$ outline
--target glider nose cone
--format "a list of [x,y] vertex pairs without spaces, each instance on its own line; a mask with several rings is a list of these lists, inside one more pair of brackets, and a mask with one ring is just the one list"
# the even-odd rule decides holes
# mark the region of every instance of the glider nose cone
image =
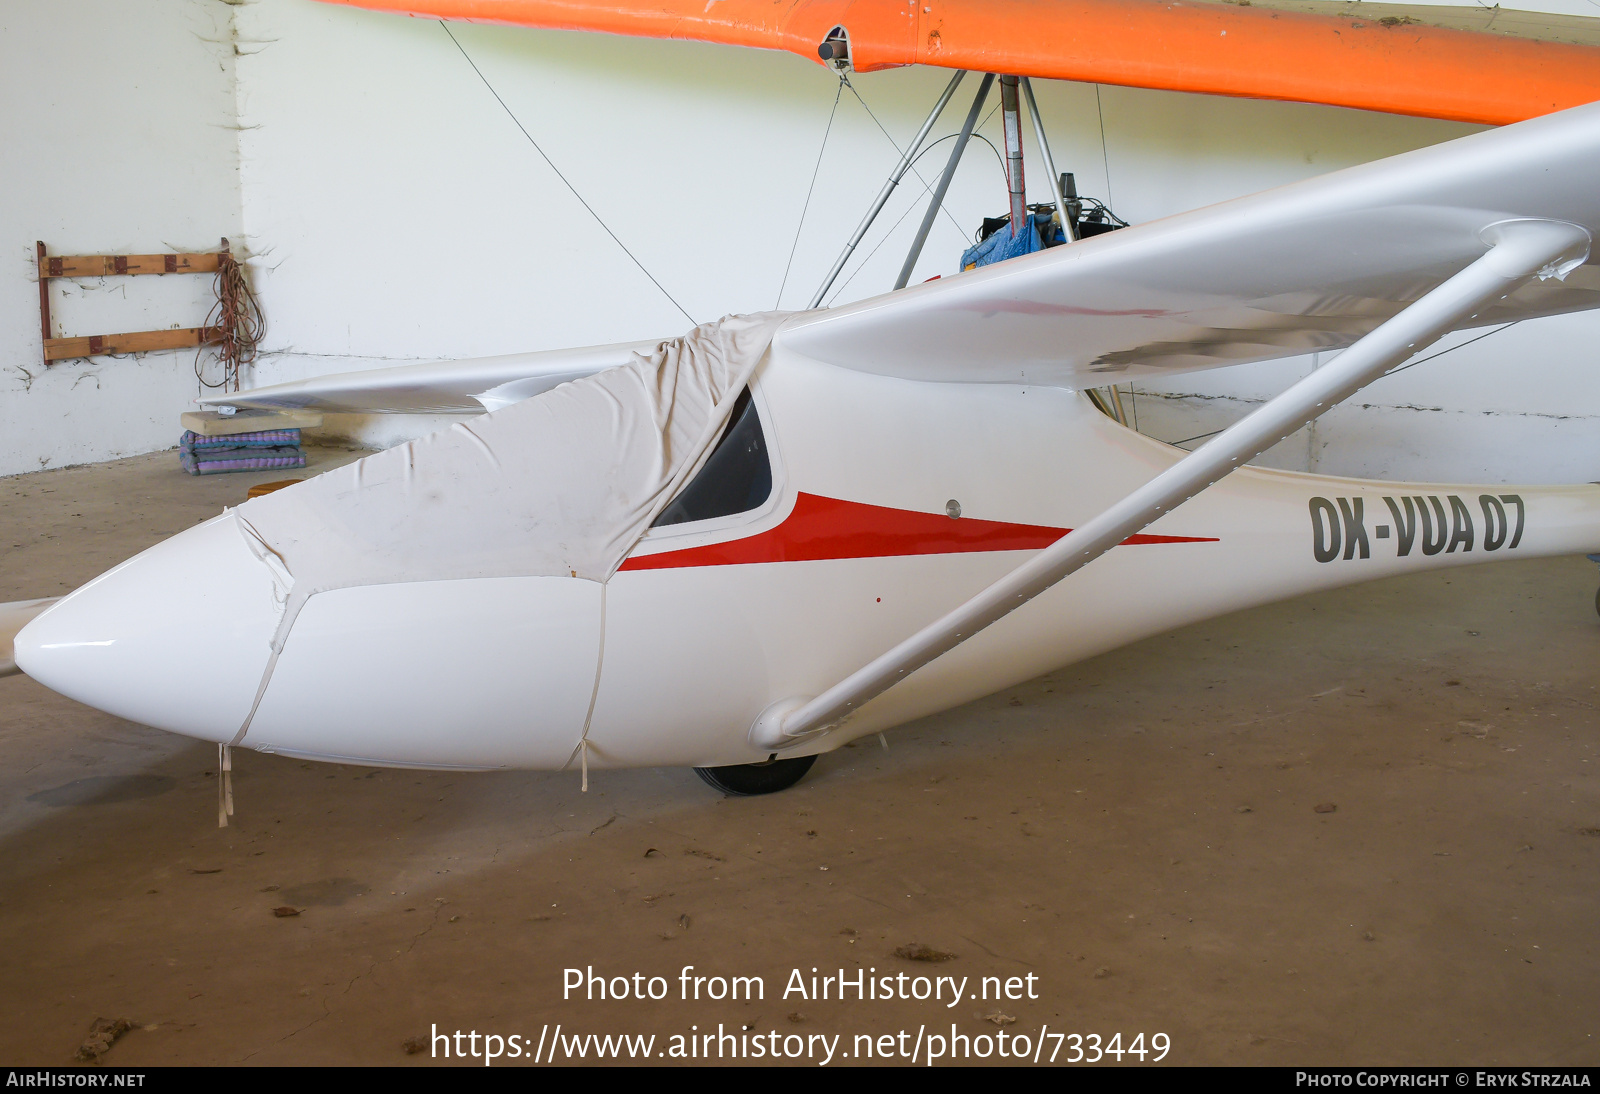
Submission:
[[231,514],[225,514],[149,549],[89,583],[29,623],[16,637],[16,662],[25,673],[59,693],[119,717],[203,739],[230,741],[250,710],[267,661],[280,607],[272,572],[249,550]]

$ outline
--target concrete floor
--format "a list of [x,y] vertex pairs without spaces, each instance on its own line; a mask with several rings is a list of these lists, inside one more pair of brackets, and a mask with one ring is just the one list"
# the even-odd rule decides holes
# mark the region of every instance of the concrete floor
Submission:
[[[101,715],[16,676],[0,683],[0,1062],[65,1064],[97,1017],[134,1020],[105,1063],[428,1063],[402,1046],[434,1028],[533,1037],[561,1022],[564,1034],[734,1032],[843,1035],[837,1051],[852,1054],[855,1034],[981,1032],[1169,1035],[1169,1063],[1597,1064],[1600,1060],[1599,886],[1596,568],[1580,559],[1498,564],[1376,583],[1228,617],[1139,644],[889,734],[890,750],[865,742],[823,758],[795,790],[760,799],[723,799],[682,769],[597,774],[583,795],[576,774],[436,774],[323,766],[245,752],[238,759],[234,826],[215,828],[215,748]],[[0,480],[0,601],[62,593],[143,547],[208,517],[272,474],[189,479],[171,453]],[[792,968],[821,975],[865,966],[882,975],[1036,976],[1037,1000],[957,1003],[783,999]],[[665,1002],[562,1000],[563,969],[590,966],[607,975],[662,975],[673,993]],[[763,1001],[677,1001],[682,966],[704,975],[764,977]],[[911,943],[957,955],[937,965],[893,955]],[[352,456],[323,450],[322,467]]]

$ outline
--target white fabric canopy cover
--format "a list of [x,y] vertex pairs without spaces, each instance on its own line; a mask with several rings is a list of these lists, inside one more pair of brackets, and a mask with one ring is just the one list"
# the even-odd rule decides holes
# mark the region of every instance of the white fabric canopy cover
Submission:
[[285,605],[257,697],[258,704],[296,617],[310,596],[333,589],[399,582],[507,576],[564,576],[606,582],[669,501],[704,463],[734,404],[789,312],[723,317],[623,364],[245,503],[232,513],[251,550],[273,571]]

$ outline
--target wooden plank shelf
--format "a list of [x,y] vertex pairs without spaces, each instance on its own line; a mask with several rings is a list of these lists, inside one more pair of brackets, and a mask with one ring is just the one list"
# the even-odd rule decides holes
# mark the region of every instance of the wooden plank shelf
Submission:
[[143,332],[44,339],[44,360],[48,362],[107,354],[121,354],[193,347],[219,340],[223,334],[221,327],[195,327]]
[[76,337],[53,337],[48,284],[51,279],[177,273],[218,273],[225,263],[234,263],[225,237],[218,252],[121,255],[50,256],[42,240],[36,244],[43,363],[47,366],[58,361],[109,354],[122,354],[188,348],[225,341],[231,332],[221,325]]
[[166,254],[71,256],[39,256],[39,278],[80,277],[180,273],[215,273],[218,268],[220,255],[216,253],[170,253]]

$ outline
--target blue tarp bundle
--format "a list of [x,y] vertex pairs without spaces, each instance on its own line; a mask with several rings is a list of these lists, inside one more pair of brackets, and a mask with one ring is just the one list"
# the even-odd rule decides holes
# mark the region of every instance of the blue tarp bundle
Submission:
[[1013,237],[1009,225],[1003,226],[981,242],[963,252],[959,267],[964,270],[987,265],[1043,249],[1042,232],[1053,230],[1057,242],[1064,242],[1064,236],[1059,226],[1052,226],[1052,218],[1050,214],[1034,213],[1029,216],[1029,227]]

